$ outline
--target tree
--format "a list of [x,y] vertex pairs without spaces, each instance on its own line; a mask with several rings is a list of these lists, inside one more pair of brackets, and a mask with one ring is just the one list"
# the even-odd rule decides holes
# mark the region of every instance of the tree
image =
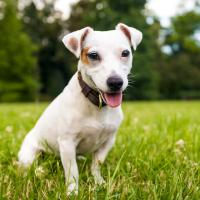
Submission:
[[52,98],[58,95],[64,88],[71,77],[74,70],[75,72],[75,67],[71,63],[72,58],[67,51],[62,43],[61,39],[61,35],[64,29],[65,25],[65,21],[63,21],[59,12],[55,11],[54,6],[54,1],[47,1],[43,0],[43,8],[37,9],[36,5],[33,1],[28,5],[24,9],[22,14],[23,16],[24,29],[31,38],[33,42],[38,45],[38,54],[37,52],[38,59],[39,77],[40,75],[41,88],[40,92],[43,99],[47,99]]
[[110,0],[104,0],[100,1],[94,0],[92,1],[82,0],[72,7],[71,15],[68,21],[68,25],[67,27],[69,31],[74,31],[78,29],[82,28],[86,26],[90,26],[98,30],[106,30],[113,29],[117,23],[121,22],[125,23],[130,26],[136,27],[143,32],[144,36],[142,43],[134,54],[134,66],[132,70],[132,74],[136,76],[133,78],[134,83],[129,88],[126,94],[126,99],[149,99],[158,98],[159,96],[158,90],[159,86],[159,75],[156,70],[156,57],[160,50],[156,42],[158,37],[159,31],[160,26],[158,21],[154,21],[156,22],[149,26],[146,22],[146,18],[143,13],[144,6],[147,0],[129,0],[125,1],[119,0],[114,1]]
[[163,98],[182,98],[187,99],[200,98],[200,44],[199,40],[196,37],[196,33],[200,32],[200,14],[194,11],[190,11],[183,14],[184,15],[177,16],[172,19],[172,23],[171,28],[167,30],[167,34],[165,39],[164,44],[170,48],[170,54],[165,57],[165,61],[162,65],[160,69],[161,77],[161,81],[160,88]]
[[0,27],[0,47],[1,45],[0,54],[0,101],[18,101],[33,100],[36,98],[38,87],[37,81],[36,60],[35,56],[32,54],[36,51],[36,46],[32,44],[31,40],[29,38],[22,30],[22,26],[20,21],[17,17],[17,2],[12,0],[5,0],[0,4],[2,5],[1,10]]

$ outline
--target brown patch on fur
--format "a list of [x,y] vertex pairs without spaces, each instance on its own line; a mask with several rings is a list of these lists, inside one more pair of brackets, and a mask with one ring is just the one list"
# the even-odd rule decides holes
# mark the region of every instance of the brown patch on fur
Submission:
[[81,60],[84,64],[89,65],[89,63],[87,55],[88,51],[89,51],[90,47],[85,47],[87,48],[83,48],[81,52]]
[[121,25],[120,24],[120,28],[122,32],[126,35],[130,42],[131,42],[131,35],[129,31],[125,26]]
[[74,51],[77,51],[78,47],[78,40],[76,38],[72,37],[71,39],[70,37],[69,44]]

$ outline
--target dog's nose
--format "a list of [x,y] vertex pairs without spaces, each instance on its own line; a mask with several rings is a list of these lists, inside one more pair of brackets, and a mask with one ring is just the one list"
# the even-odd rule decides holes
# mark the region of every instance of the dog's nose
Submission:
[[120,90],[123,84],[123,82],[122,78],[121,78],[118,76],[112,76],[107,79],[107,84],[110,90],[112,91],[116,91]]

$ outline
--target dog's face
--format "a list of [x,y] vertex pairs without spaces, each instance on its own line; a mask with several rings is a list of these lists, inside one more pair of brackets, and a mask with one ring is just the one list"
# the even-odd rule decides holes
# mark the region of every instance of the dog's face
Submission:
[[128,75],[131,69],[133,56],[131,50],[131,45],[135,51],[137,46],[141,42],[142,38],[142,33],[136,29],[132,28],[120,23],[116,26],[116,30],[106,31],[95,31],[91,28],[87,27],[78,31],[73,32],[67,35],[62,39],[66,47],[79,58],[80,58],[79,62],[78,67],[82,74],[84,81],[91,87],[100,91],[101,91],[104,100],[108,105],[112,107],[116,107],[120,105],[122,100],[122,93],[128,85]]

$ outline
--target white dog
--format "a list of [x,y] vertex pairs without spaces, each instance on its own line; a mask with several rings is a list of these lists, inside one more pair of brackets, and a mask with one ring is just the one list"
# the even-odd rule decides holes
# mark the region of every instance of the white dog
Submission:
[[42,115],[34,127],[25,138],[18,155],[20,164],[26,167],[32,164],[38,151],[45,150],[45,143],[60,154],[61,159],[64,169],[67,188],[67,193],[78,192],[78,169],[76,161],[76,155],[88,153],[91,153],[93,157],[91,167],[91,172],[97,184],[102,184],[104,181],[100,173],[100,164],[103,163],[109,151],[114,144],[116,133],[120,125],[123,118],[123,114],[121,109],[122,93],[128,85],[128,75],[132,66],[132,59],[131,46],[135,49],[142,39],[142,33],[134,28],[129,27],[119,22],[115,30],[107,31],[94,31],[90,26],[66,35],[63,39],[64,44],[76,57],[80,59],[78,63],[78,72],[74,74],[69,83],[63,91],[48,107]]

